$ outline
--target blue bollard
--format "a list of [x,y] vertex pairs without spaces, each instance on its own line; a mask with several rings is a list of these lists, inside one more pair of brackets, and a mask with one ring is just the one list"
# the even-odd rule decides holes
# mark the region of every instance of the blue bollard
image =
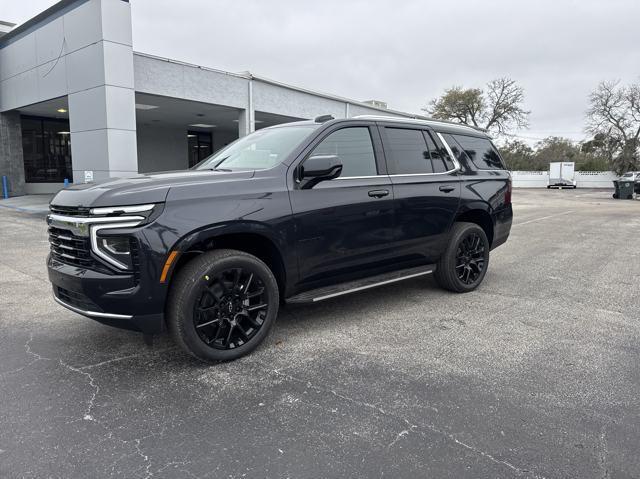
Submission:
[[68,178],[64,178],[64,188],[68,188],[69,184],[69,182]]
[[4,199],[8,199],[9,197],[8,179],[7,176],[2,176],[2,180],[3,196]]

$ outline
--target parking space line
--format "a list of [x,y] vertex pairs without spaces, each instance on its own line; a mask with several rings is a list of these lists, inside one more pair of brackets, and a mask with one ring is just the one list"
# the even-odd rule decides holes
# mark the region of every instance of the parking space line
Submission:
[[565,212],[547,216],[526,221],[521,223],[517,223],[512,226],[518,226],[527,224],[540,221],[551,218],[565,215],[573,212],[573,210],[568,210],[570,211],[565,211]]

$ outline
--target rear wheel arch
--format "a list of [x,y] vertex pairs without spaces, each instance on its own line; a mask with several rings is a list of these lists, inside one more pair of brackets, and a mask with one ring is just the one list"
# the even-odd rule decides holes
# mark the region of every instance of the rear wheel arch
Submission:
[[455,219],[455,222],[463,222],[474,223],[481,227],[487,237],[490,247],[493,243],[494,235],[494,223],[492,217],[486,210],[478,208],[470,209],[458,214]]

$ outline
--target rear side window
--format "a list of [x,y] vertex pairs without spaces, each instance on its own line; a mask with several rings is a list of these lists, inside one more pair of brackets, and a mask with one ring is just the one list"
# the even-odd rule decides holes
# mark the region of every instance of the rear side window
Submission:
[[425,131],[425,136],[430,153],[432,164],[432,168],[434,173],[440,173],[448,171],[454,168],[453,166],[449,166],[445,159],[446,157],[442,149],[436,146],[435,142],[430,133]]
[[373,145],[368,127],[351,127],[338,130],[330,134],[318,144],[310,156],[321,155],[337,155],[343,165],[341,177],[368,176],[373,176],[377,175],[377,170]]
[[505,168],[497,152],[489,140],[485,138],[472,137],[463,135],[452,135],[462,148],[464,152],[476,169],[485,170],[505,169]]
[[432,138],[436,146],[435,150],[431,150],[431,156],[435,171],[436,162],[441,161],[445,164],[445,171],[450,171],[454,169],[455,165],[452,159],[437,134],[433,134]]
[[387,158],[394,167],[395,174],[410,174],[431,173],[433,172],[429,150],[424,136],[422,130],[416,129],[388,128],[385,129],[386,140],[384,145]]

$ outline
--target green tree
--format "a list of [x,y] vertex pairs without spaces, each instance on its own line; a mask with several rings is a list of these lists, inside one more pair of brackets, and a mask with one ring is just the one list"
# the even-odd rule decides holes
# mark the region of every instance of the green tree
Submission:
[[542,169],[547,169],[550,162],[575,162],[576,171],[605,171],[611,168],[606,158],[599,149],[594,148],[593,144],[586,143],[580,144],[566,138],[552,136],[540,141],[536,144],[535,163],[542,166]]
[[457,122],[481,128],[496,133],[501,134],[513,128],[521,129],[528,127],[528,115],[531,113],[523,108],[524,98],[524,90],[514,80],[505,77],[496,79],[489,82],[484,90],[476,88],[466,89],[456,86],[446,90],[443,95],[430,101],[429,106],[422,109],[435,118]]
[[499,149],[502,157],[508,169],[512,171],[533,171],[544,170],[534,163],[535,152],[529,145],[519,140],[507,140]]
[[589,108],[587,112],[587,131],[595,136],[589,143],[589,148],[593,151],[598,150],[602,154],[606,155],[614,170],[618,173],[630,170],[640,170],[640,83],[628,85],[621,85],[619,81],[602,81],[589,97]]
[[536,145],[536,152],[535,154],[537,161],[547,166],[551,162],[576,162],[580,160],[581,151],[579,146],[575,144],[570,140],[565,138],[552,136],[539,141]]

